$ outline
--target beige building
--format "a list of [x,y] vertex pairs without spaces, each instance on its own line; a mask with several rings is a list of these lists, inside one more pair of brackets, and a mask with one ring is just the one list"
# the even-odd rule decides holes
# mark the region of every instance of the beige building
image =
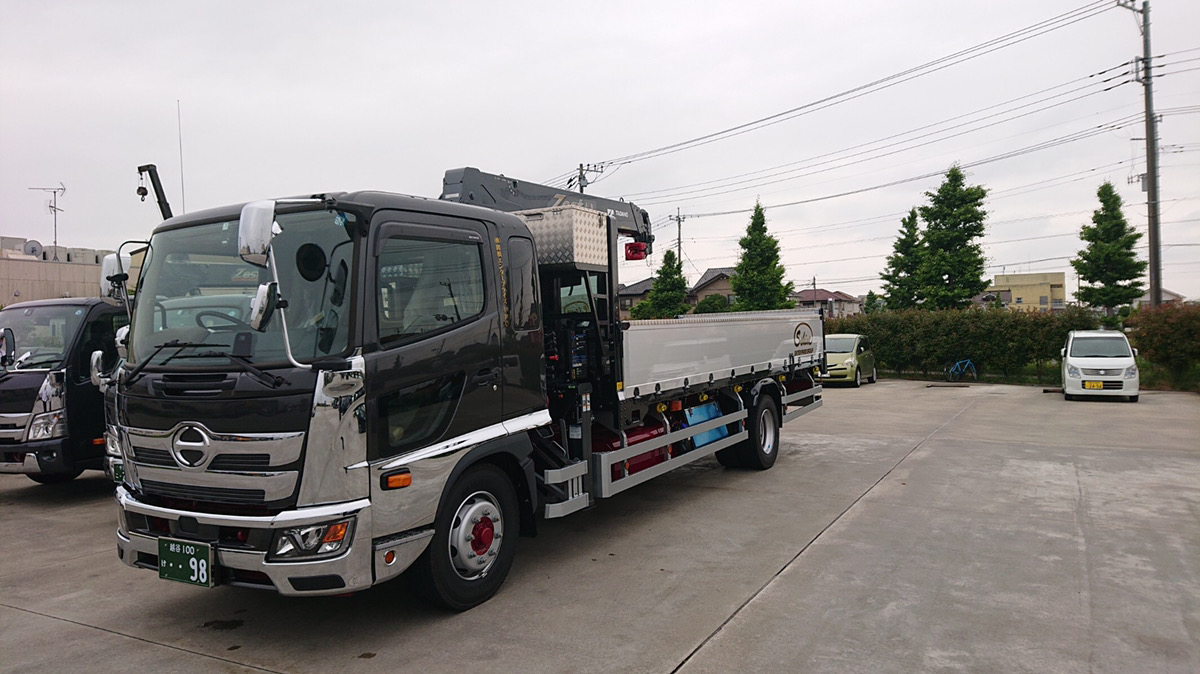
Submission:
[[1049,272],[1045,273],[1006,274],[996,275],[986,293],[1002,297],[1007,294],[1009,298],[1005,305],[1009,310],[1036,312],[1062,311],[1066,306],[1065,272]]
[[102,260],[111,250],[43,246],[37,242],[17,237],[0,237],[0,307],[24,301],[69,297],[93,297],[101,295],[100,276]]

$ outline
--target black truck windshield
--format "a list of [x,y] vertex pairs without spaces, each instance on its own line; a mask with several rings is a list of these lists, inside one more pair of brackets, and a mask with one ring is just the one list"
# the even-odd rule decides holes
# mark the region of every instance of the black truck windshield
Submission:
[[59,368],[66,355],[66,350],[70,346],[85,318],[87,307],[75,305],[24,306],[17,304],[0,311],[0,329],[12,328],[15,339],[15,353],[16,361],[12,368],[26,370]]
[[[287,363],[282,330],[283,317],[277,312],[263,334],[249,328],[250,305],[259,284],[273,280],[270,271],[245,262],[238,256],[238,221],[232,220],[155,233],[141,276],[129,345],[130,362],[136,364],[143,358],[150,358],[149,367],[163,364],[231,369],[231,354],[261,366]],[[350,291],[353,244],[345,223],[353,221],[353,215],[321,211],[281,214],[276,218],[281,231],[272,240],[271,253],[278,275],[280,295],[288,302],[285,312],[292,357],[305,363],[345,352],[349,339]],[[179,345],[157,350],[174,339]]]

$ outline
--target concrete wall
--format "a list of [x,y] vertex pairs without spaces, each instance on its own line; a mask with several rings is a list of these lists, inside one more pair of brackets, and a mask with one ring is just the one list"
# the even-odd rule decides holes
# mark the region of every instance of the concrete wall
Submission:
[[16,259],[0,256],[0,306],[24,301],[70,297],[93,297],[102,294],[99,282],[101,266],[97,264],[48,262],[37,259]]

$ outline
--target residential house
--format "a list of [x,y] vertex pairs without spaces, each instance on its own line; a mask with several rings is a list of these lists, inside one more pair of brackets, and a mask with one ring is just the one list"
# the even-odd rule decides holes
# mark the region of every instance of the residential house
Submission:
[[689,291],[687,300],[690,305],[695,306],[701,301],[711,295],[722,295],[732,304],[734,297],[731,280],[735,267],[720,267],[707,269],[696,284]]
[[655,278],[650,276],[650,278],[628,285],[621,285],[618,289],[619,313],[621,320],[628,320],[631,315],[631,310],[633,306],[646,299],[653,285]]
[[[1185,297],[1177,293],[1164,288],[1161,291],[1161,300],[1163,304],[1183,304]],[[1150,305],[1150,295],[1148,291],[1144,295],[1136,300],[1135,304],[1138,308]]]
[[810,288],[800,290],[792,293],[789,298],[795,302],[798,308],[824,308],[827,317],[843,317],[862,313],[862,302],[856,297],[840,291],[829,291],[825,289],[814,289]]

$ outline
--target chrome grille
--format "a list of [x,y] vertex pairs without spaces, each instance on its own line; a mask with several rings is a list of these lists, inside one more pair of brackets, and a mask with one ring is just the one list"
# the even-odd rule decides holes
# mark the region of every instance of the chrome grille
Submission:
[[143,447],[133,447],[134,462],[140,465],[167,467],[174,467],[177,465],[169,451],[165,450],[145,448]]
[[164,497],[232,504],[259,504],[265,501],[265,491],[256,489],[239,489],[195,486],[191,485],[172,484],[150,480],[141,480],[142,490],[146,493]]
[[266,469],[271,466],[271,456],[267,454],[222,454],[214,458],[209,466],[209,470],[217,471]]
[[23,439],[27,423],[30,415],[27,413],[7,414],[0,414],[0,444],[11,444],[20,443]]
[[1081,368],[1083,375],[1090,376],[1107,376],[1118,377],[1123,375],[1124,368],[1115,367],[1113,368]]

